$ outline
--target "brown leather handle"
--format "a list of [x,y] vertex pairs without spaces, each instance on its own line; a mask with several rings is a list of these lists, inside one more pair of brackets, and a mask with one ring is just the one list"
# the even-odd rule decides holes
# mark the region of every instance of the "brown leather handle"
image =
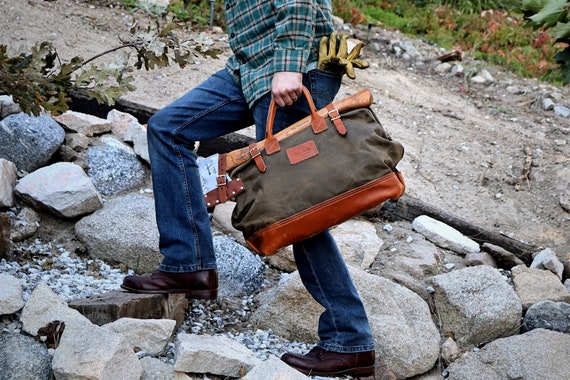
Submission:
[[[278,140],[274,136],[273,131],[273,127],[277,106],[277,105],[272,97],[269,108],[266,125],[265,148],[267,154],[272,154],[278,152],[280,149]],[[310,111],[311,125],[316,134],[326,129],[326,124],[323,117],[318,114],[310,93],[308,89],[303,85],[302,90],[309,106]]]
[[[373,98],[369,89],[364,89],[353,95],[332,103],[333,107],[337,109],[339,113],[362,107],[367,107],[372,104]],[[250,147],[245,147],[226,153],[226,169],[229,171],[251,159],[250,151]],[[273,135],[276,140],[280,141],[293,135],[303,130],[311,125],[313,115],[309,115],[281,131]],[[325,118],[329,116],[326,107],[315,112],[321,117]],[[266,143],[265,139],[255,143],[260,151],[265,149]]]

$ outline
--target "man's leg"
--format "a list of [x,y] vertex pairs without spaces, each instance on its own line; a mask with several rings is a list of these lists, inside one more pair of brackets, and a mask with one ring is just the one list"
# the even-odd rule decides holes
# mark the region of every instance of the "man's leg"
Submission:
[[193,150],[196,142],[220,136],[244,128],[254,123],[240,87],[222,70],[157,113],[149,120],[147,133],[158,229],[160,237],[159,244],[160,252],[164,257],[157,271],[150,276],[127,276],[121,286],[128,291],[144,293],[182,293],[199,298],[214,298],[217,294],[217,271],[209,218],[203,196],[197,162],[197,155]]
[[318,333],[320,340],[316,347],[306,355],[284,354],[282,360],[303,373],[321,376],[341,376],[345,375],[366,376],[374,374],[375,364],[374,341],[365,310],[351,279],[348,269],[334,239],[328,230],[293,246],[296,263],[302,281],[309,292],[325,309],[319,319]]

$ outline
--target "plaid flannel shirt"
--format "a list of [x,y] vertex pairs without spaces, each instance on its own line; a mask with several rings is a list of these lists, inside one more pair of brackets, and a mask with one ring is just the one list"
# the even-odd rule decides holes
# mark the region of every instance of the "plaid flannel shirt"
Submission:
[[234,55],[229,58],[226,64],[226,69],[242,87],[246,100],[250,105],[271,90],[271,80],[275,72],[286,71],[305,73],[316,66],[318,58],[318,47],[321,37],[330,35],[333,30],[331,0],[224,0],[226,12],[229,43]]

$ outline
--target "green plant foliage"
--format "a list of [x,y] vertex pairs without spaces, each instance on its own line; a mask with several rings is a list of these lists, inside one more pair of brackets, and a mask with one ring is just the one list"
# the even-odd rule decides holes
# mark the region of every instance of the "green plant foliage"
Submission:
[[536,30],[549,31],[557,44],[563,44],[567,46],[553,56],[562,74],[562,79],[564,84],[570,84],[570,1],[566,0],[522,0],[521,10],[528,23]]
[[520,4],[520,0],[509,0],[505,1],[487,0],[440,0],[434,1],[416,0],[412,2],[419,7],[434,6],[439,7],[443,6],[455,9],[463,13],[470,14],[479,13],[485,10],[512,10]]
[[532,77],[559,84],[568,82],[564,64],[567,54],[557,53],[556,43],[568,43],[568,23],[562,21],[564,16],[569,17],[568,0],[523,0],[524,16],[531,17],[539,13],[535,20],[549,21],[550,28],[528,28],[522,12],[520,0],[502,1],[469,1],[465,0],[413,1],[395,0],[391,1],[363,0],[333,0],[333,9],[335,13],[351,23],[360,12],[364,16],[356,19],[374,25],[379,25],[388,29],[396,29],[406,34],[422,38],[445,48],[463,51],[477,58],[498,64],[515,73],[524,77]]
[[81,64],[81,60],[76,58],[69,63],[61,66],[60,70],[55,72],[57,53],[50,43],[44,42],[33,47],[31,53],[22,53],[13,57],[8,56],[6,45],[0,45],[0,92],[5,92],[12,95],[21,108],[38,115],[42,106],[47,110],[57,113],[66,110],[66,105],[70,100],[63,89],[71,87],[71,81],[68,74],[72,72]]
[[155,17],[159,17],[167,13],[168,6],[159,5],[151,0],[120,0],[121,5],[128,10],[132,12],[140,11],[150,16]]
[[202,28],[208,26],[210,22],[210,17],[212,17],[213,25],[225,28],[226,23],[225,18],[224,4],[223,1],[199,0],[171,0],[168,10],[174,14],[178,20],[191,23],[193,26]]
[[[131,28],[129,36],[121,41],[121,45],[106,51],[86,60],[81,57],[74,57],[67,62],[63,61],[52,44],[47,42],[36,44],[30,51],[11,56],[6,45],[0,45],[0,93],[11,94],[24,112],[38,115],[42,109],[57,114],[67,111],[70,100],[68,94],[71,89],[82,89],[99,102],[113,105],[116,99],[128,92],[134,90],[132,72],[136,69],[150,69],[169,66],[172,62],[183,68],[192,63],[196,57],[205,56],[216,58],[220,52],[212,47],[213,42],[204,33],[191,40],[179,41],[171,31],[177,26],[170,19],[164,26],[157,20],[152,24],[144,28],[136,24]],[[121,50],[112,63],[93,64],[99,57]],[[130,53],[133,49],[136,53],[136,61],[132,65]]]

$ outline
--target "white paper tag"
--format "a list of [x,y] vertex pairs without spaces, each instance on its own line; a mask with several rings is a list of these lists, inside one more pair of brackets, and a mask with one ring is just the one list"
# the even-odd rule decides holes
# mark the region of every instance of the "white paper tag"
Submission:
[[[218,166],[219,158],[219,154],[215,154],[205,158],[203,157],[198,157],[197,161],[198,165],[201,182],[203,193],[205,195],[210,191],[217,188]],[[226,172],[226,182],[228,182],[232,179],[230,177]]]

